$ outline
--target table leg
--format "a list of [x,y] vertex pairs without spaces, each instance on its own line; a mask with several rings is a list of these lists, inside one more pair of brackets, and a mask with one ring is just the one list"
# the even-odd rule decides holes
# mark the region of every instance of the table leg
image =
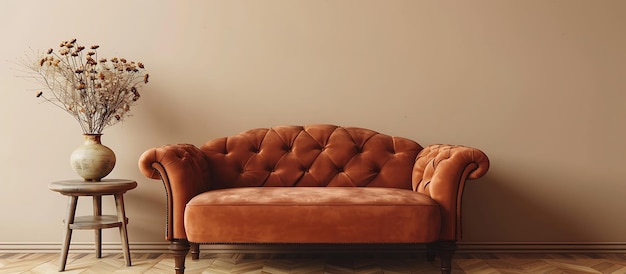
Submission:
[[118,219],[121,223],[120,229],[120,238],[123,246],[124,252],[125,261],[127,266],[131,266],[131,262],[129,246],[128,241],[127,224],[127,220],[125,215],[125,211],[123,199],[123,194],[115,194],[115,199],[117,211]]
[[[102,248],[101,250],[102,242],[102,229],[96,229],[94,230],[95,236],[95,241],[96,254],[96,258],[101,258],[102,256]],[[93,215],[96,216],[100,216],[102,215],[101,202],[101,196],[99,195],[94,195],[93,198]]]
[[75,212],[77,205],[78,200],[78,196],[70,196],[66,215],[65,222],[65,233],[64,242],[61,254],[60,263],[60,271],[64,271],[66,265],[72,233],[72,228],[71,230],[70,225],[74,222]]

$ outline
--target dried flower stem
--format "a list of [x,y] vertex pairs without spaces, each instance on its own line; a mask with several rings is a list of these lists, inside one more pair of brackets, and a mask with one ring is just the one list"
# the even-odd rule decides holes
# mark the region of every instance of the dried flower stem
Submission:
[[58,51],[50,49],[35,62],[26,63],[25,66],[36,80],[47,88],[49,92],[38,92],[37,96],[53,104],[73,116],[79,122],[84,134],[101,134],[104,129],[121,121],[130,114],[130,107],[141,97],[137,89],[148,82],[148,74],[144,73],[144,65],[140,63],[130,62],[123,58],[99,59],[97,50],[100,46],[94,45],[85,53],[86,47],[76,44],[76,39],[62,42]]

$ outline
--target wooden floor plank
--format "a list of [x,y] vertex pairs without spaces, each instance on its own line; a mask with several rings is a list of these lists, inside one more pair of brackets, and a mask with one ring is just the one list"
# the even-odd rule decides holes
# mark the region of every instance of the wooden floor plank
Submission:
[[[229,273],[252,274],[340,274],[344,273],[357,274],[376,274],[439,273],[439,261],[427,262],[424,257],[404,255],[394,256],[351,254],[344,255],[328,254],[260,254],[232,253],[230,254],[201,254],[200,260],[193,260],[189,257],[186,262],[186,274],[216,274]],[[453,273],[492,274],[550,273],[585,274],[609,273],[614,274],[626,274],[626,254],[618,253],[610,254],[512,254],[481,253],[477,254],[456,254],[453,263]],[[132,254],[133,266],[127,267],[122,254],[107,254],[98,259],[92,254],[69,254],[65,274],[114,273],[118,274],[161,273],[173,273],[174,259],[168,254],[142,253]],[[59,266],[59,255],[48,253],[0,253],[0,274],[26,273],[30,274],[57,273]]]

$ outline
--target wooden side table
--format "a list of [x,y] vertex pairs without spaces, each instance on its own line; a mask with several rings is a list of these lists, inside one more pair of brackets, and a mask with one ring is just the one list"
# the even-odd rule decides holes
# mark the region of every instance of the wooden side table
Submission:
[[[60,261],[61,265],[59,271],[64,271],[66,264],[73,229],[95,229],[95,239],[96,257],[101,259],[101,229],[119,227],[120,234],[126,265],[131,267],[131,261],[128,240],[127,226],[128,220],[125,215],[123,198],[123,194],[129,190],[134,189],[137,185],[136,181],[121,179],[106,179],[99,182],[91,182],[80,180],[72,180],[53,182],[48,186],[50,190],[69,196],[69,200],[65,222],[65,236]],[[76,217],[75,213],[79,196],[93,196],[93,216],[84,216]],[[117,215],[102,215],[101,202],[101,197],[105,195],[113,195],[116,203]]]

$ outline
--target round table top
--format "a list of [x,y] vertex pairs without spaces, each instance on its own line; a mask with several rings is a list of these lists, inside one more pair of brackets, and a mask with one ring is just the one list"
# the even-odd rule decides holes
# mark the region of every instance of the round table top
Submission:
[[137,185],[136,181],[124,179],[105,179],[99,182],[95,182],[80,180],[69,180],[53,182],[49,184],[49,189],[53,191],[59,192],[64,195],[110,195],[122,193],[135,188]]

